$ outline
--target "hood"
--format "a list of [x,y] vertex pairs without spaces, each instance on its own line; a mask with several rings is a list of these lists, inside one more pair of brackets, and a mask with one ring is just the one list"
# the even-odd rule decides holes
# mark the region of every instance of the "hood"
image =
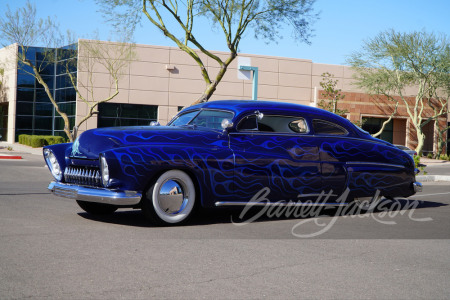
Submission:
[[85,132],[80,135],[73,144],[71,153],[71,157],[91,159],[98,159],[100,153],[112,149],[130,146],[147,145],[175,145],[179,146],[188,145],[192,147],[196,145],[204,147],[208,146],[223,146],[224,140],[221,132],[212,130],[187,127],[155,126],[144,126],[142,127],[119,127],[92,129]]

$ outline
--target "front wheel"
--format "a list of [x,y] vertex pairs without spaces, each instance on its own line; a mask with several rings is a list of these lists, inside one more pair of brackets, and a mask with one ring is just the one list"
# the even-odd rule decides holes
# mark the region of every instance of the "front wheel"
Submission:
[[171,170],[164,173],[159,177],[151,188],[146,192],[142,202],[142,210],[145,217],[155,224],[160,225],[167,225],[178,224],[184,221],[190,216],[193,211],[196,197],[195,192],[195,187],[193,182],[189,175],[182,171],[178,170]]
[[99,203],[89,202],[78,200],[77,201],[78,205],[86,212],[95,215],[105,215],[114,213],[117,209],[117,207],[112,205]]

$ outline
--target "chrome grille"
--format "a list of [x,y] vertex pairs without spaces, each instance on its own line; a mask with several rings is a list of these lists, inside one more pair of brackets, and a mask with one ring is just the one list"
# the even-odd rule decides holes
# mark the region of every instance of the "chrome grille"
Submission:
[[100,173],[98,168],[92,167],[80,167],[70,166],[65,168],[64,177],[66,183],[72,183],[80,185],[95,186],[101,186],[101,178]]

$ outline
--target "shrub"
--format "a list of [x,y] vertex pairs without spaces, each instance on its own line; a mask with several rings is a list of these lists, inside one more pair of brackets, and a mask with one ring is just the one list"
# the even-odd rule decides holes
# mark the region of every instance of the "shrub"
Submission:
[[415,168],[419,168],[418,167],[420,163],[420,156],[418,155],[414,155],[413,159],[414,157]]
[[56,144],[65,143],[66,141],[64,137],[60,136],[44,136],[45,140],[47,144],[45,145],[52,145]]
[[29,146],[34,147],[32,148],[42,147],[44,146],[45,140],[40,136],[31,136],[30,138],[30,142]]
[[22,134],[18,136],[18,142],[21,144],[25,144],[24,141],[24,139],[26,135],[24,134]]
[[444,154],[445,155],[441,155],[440,154],[439,159],[444,160],[450,160],[450,157],[448,155]]
[[433,153],[428,153],[427,158],[428,158],[432,159],[433,157]]
[[34,148],[38,147],[42,147],[48,145],[52,145],[66,142],[65,138],[60,136],[43,136],[31,135],[21,134],[23,135],[19,135],[19,143],[22,144],[30,146]]

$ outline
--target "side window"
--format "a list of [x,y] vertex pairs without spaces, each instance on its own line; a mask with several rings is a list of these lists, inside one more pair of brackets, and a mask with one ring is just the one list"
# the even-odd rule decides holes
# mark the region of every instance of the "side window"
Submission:
[[237,128],[238,131],[255,131],[262,132],[285,133],[308,133],[308,127],[306,121],[302,118],[297,117],[281,116],[277,116],[265,115],[260,119],[256,118],[255,114],[244,118],[239,124]]
[[315,134],[322,135],[345,135],[348,133],[345,129],[338,125],[327,121],[321,120],[313,120],[313,126]]
[[257,119],[255,115],[251,115],[244,118],[239,124],[237,128],[238,131],[257,131],[258,129]]

